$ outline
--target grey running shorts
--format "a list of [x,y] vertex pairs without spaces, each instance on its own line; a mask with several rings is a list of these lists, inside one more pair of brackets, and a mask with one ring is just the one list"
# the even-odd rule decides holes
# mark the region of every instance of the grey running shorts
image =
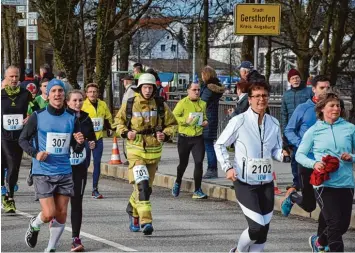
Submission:
[[57,194],[63,195],[71,197],[71,195],[72,197],[74,192],[73,187],[74,186],[72,178],[72,174],[68,174],[64,175],[55,175],[51,176],[37,175],[33,175],[34,185],[36,197],[38,199],[52,197]]

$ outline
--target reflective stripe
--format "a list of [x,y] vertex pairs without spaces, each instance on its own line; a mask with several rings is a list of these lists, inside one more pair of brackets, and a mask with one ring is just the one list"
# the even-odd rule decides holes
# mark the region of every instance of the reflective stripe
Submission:
[[273,211],[272,211],[267,214],[263,215],[258,213],[251,210],[245,206],[240,202],[238,201],[239,204],[244,214],[251,219],[257,223],[263,226],[264,226],[270,223],[273,213]]
[[144,112],[132,112],[132,115],[135,117],[152,117],[152,116],[156,117],[157,115],[157,111],[146,111]]

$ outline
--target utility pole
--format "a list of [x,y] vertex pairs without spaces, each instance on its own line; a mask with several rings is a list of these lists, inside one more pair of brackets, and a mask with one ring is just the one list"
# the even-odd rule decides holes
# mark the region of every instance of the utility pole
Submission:
[[25,64],[26,62],[26,69],[29,69],[30,67],[30,46],[29,41],[27,37],[27,28],[29,24],[29,0],[27,0],[26,3],[26,49],[27,55],[26,60]]
[[[193,21],[193,54],[192,71],[192,82],[195,82],[196,68],[196,37],[195,20],[196,22],[195,17],[194,17],[192,23]],[[196,0],[195,0],[194,7],[194,16],[196,15]]]
[[[258,49],[259,45],[258,36],[254,36],[254,67],[257,71],[258,69]],[[256,5],[257,4],[259,3],[258,0],[255,0]]]

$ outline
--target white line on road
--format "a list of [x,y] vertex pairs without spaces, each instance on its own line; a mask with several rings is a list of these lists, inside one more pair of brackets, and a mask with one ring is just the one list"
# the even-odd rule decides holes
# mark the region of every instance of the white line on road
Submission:
[[[86,233],[81,231],[80,234],[81,236],[86,237],[93,240],[106,244],[120,250],[127,252],[136,252],[137,250],[127,247],[118,243],[113,242],[96,236]],[[33,215],[17,210],[16,211],[17,214],[30,218],[34,216]],[[72,232],[72,228],[67,226],[65,228],[66,231]],[[3,207],[2,208],[3,210]]]

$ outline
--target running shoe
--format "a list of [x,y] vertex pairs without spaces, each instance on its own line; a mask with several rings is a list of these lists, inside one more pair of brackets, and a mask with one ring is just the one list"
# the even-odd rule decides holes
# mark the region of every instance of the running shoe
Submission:
[[33,177],[32,173],[29,173],[29,174],[26,180],[28,186],[32,186],[33,184]]
[[152,224],[150,223],[146,223],[148,224],[144,224],[140,227],[142,227],[142,231],[144,235],[150,235],[152,234],[154,230]]
[[7,191],[5,184],[4,186],[1,186],[1,195],[4,196],[6,195]]
[[102,199],[103,197],[104,196],[100,194],[98,190],[99,189],[94,189],[92,193],[92,197],[95,199]]
[[71,252],[82,252],[84,251],[84,247],[81,242],[81,239],[79,237],[75,237],[71,239],[73,239],[73,240],[71,248]]
[[289,184],[286,188],[286,190],[290,190],[288,189],[293,188],[297,191],[300,191],[301,190],[299,186],[294,184],[290,185]]
[[309,244],[312,249],[312,252],[326,252],[327,245],[326,247],[320,246],[322,245],[317,245],[318,236],[316,235],[312,235],[309,239]]
[[237,247],[232,248],[229,252],[229,253],[233,253],[237,252]]
[[180,189],[181,185],[177,183],[176,184],[176,180],[172,189],[172,194],[174,197],[178,197],[180,193]]
[[51,249],[45,248],[44,252],[56,252],[56,249]]
[[14,192],[17,192],[19,188],[18,184],[17,183],[14,187]]
[[29,227],[26,233],[25,238],[26,243],[30,248],[34,248],[36,246],[39,232],[40,230],[41,229],[32,227],[32,225],[33,221],[37,218],[34,216],[30,219]]
[[208,196],[204,193],[203,192],[201,188],[197,190],[193,193],[192,198],[195,199],[207,199]]
[[294,204],[292,203],[291,198],[291,194],[294,192],[296,192],[296,190],[295,188],[292,188],[288,189],[285,195],[285,197],[281,204],[281,214],[282,212],[283,216],[288,217],[291,211]]
[[140,217],[134,217],[130,215],[129,216],[130,223],[129,228],[131,232],[138,232],[140,231],[139,218]]
[[9,200],[5,195],[3,202],[3,207],[5,211],[5,213],[15,213],[16,211],[15,201],[13,199]]

